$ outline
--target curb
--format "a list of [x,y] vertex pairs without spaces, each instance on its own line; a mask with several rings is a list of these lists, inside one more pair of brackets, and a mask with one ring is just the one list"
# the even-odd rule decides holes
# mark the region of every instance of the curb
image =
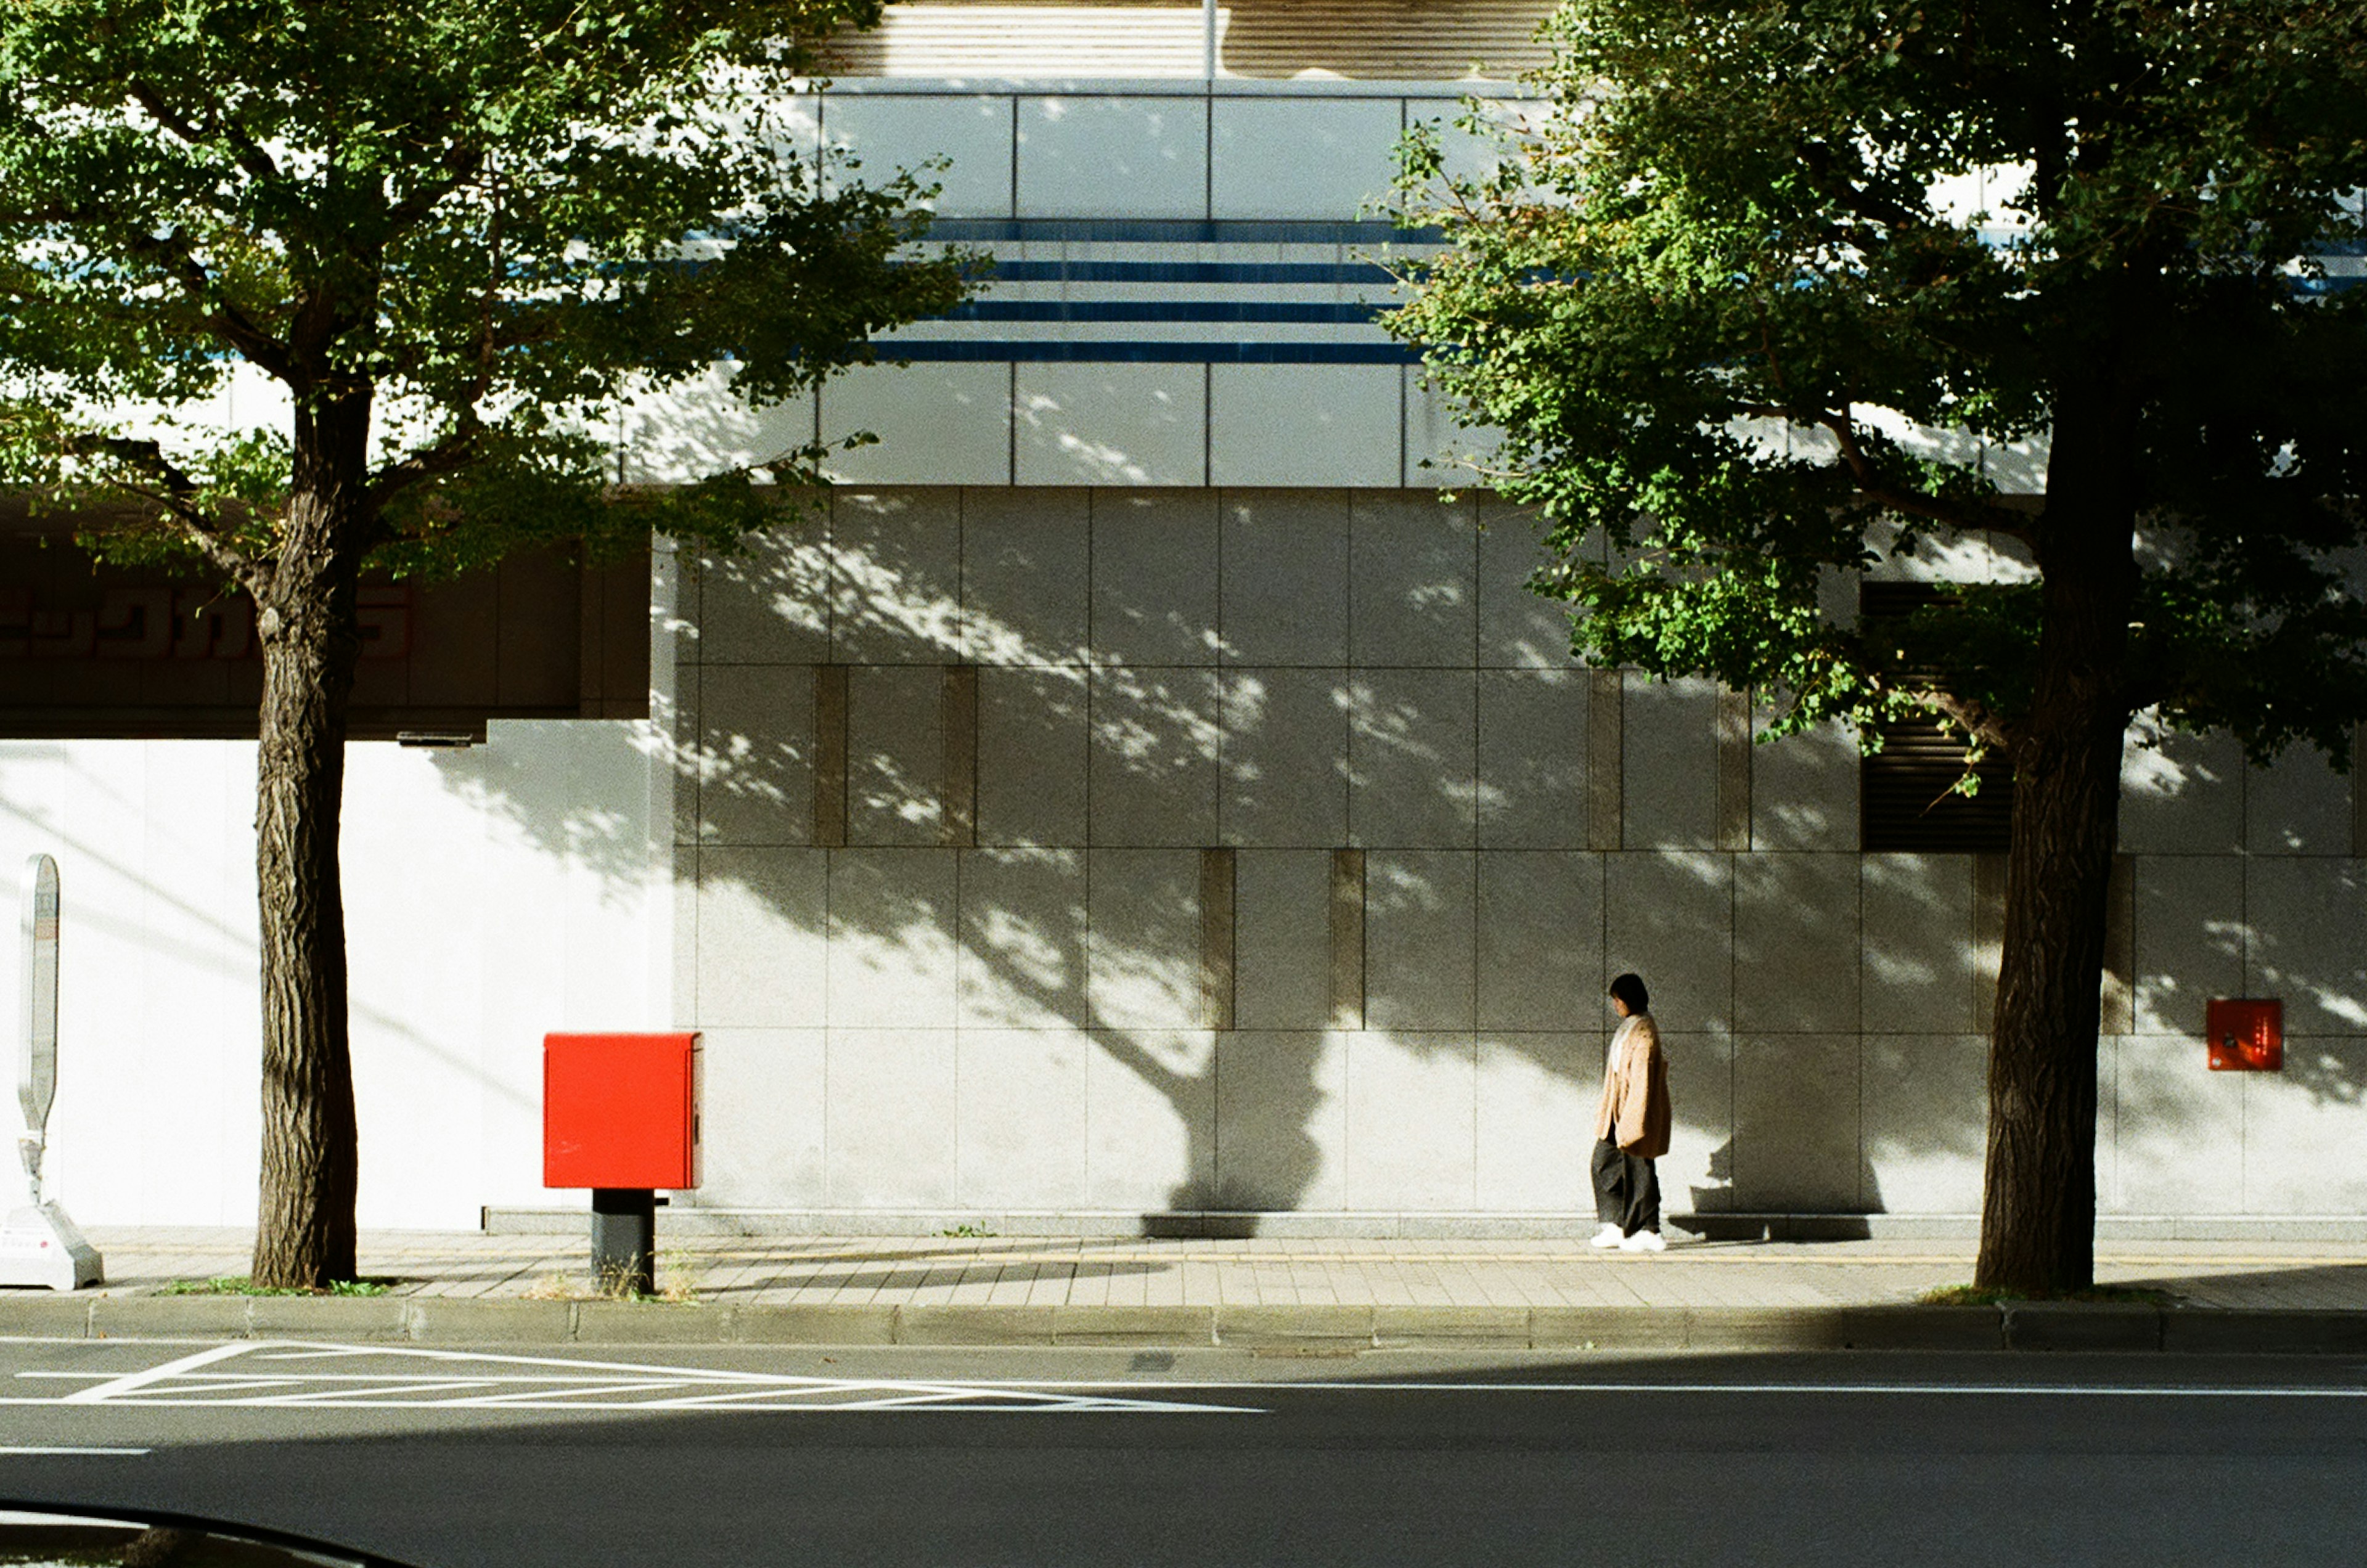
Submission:
[[1186,1348],[1213,1347],[1317,1353],[1399,1347],[1594,1351],[1785,1352],[1823,1350],[2089,1351],[2225,1354],[2367,1354],[2367,1313],[2286,1309],[2227,1310],[2120,1303],[2010,1303],[2000,1307],[1898,1305],[1744,1308],[1405,1306],[1396,1305],[1084,1306],[686,1304],[436,1298],[118,1297],[0,1299],[0,1337],[289,1339],[481,1346],[663,1345]]

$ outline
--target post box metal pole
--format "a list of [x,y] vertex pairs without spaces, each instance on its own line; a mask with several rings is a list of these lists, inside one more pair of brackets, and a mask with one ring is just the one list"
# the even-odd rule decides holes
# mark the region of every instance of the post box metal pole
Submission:
[[603,1294],[654,1295],[654,1224],[655,1196],[653,1189],[595,1189],[592,1192],[591,1243],[591,1279],[594,1289]]

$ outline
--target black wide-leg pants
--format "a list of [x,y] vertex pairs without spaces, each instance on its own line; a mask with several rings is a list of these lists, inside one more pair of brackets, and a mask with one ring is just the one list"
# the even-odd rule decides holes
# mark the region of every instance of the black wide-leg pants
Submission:
[[1655,1161],[1625,1154],[1612,1141],[1600,1139],[1593,1148],[1591,1176],[1601,1224],[1619,1225],[1624,1235],[1633,1235],[1641,1230],[1659,1230],[1660,1224],[1660,1196]]

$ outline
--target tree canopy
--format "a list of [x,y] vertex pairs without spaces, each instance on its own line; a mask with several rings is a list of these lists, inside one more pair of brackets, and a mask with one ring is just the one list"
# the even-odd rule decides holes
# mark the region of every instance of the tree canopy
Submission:
[[[1408,141],[1402,186],[1410,222],[1442,227],[1449,243],[1390,319],[1472,423],[1502,432],[1486,480],[1542,514],[1549,554],[1532,586],[1569,602],[1577,654],[1659,674],[1710,676],[1768,704],[1774,735],[1840,720],[1872,741],[1886,722],[1928,714],[2011,766],[2015,792],[1992,1062],[1980,1282],[2019,1292],[2079,1288],[2092,1276],[2098,989],[2124,732],[2147,709],[2171,728],[2229,730],[2257,760],[2305,742],[2342,762],[2367,708],[2367,288],[2350,288],[2367,247],[2367,6],[2312,0],[1984,0],[1941,10],[1901,0],[1570,0],[1552,17],[1540,118],[1502,140],[1492,171],[1454,177],[1435,132]],[[1862,617],[1847,588],[1861,571],[1933,581]]]
[[[1984,536],[2043,557],[2050,507],[2000,485],[1997,453],[2045,444],[2056,422],[2132,406],[2125,463],[2144,537],[2124,692],[2174,726],[2233,730],[2258,757],[2303,739],[2341,757],[2367,701],[2367,609],[2350,587],[2367,469],[2367,295],[2328,273],[2362,252],[2359,188],[2367,183],[2367,9],[2338,4],[1982,4],[1944,12],[1873,0],[1576,0],[1551,20],[1550,114],[1489,175],[1443,183],[1437,138],[1413,145],[1408,170],[1415,212],[1453,242],[1393,321],[1476,423],[1505,431],[1489,478],[1551,520],[1557,560],[1540,585],[1573,602],[1583,651],[1658,672],[1706,674],[1780,700],[1777,730],[1935,706],[1987,745],[2009,744],[2033,687],[2042,613],[2033,574],[1956,593],[1869,637],[1818,597],[1820,578]],[[1620,547],[1606,559],[1578,547],[1591,528]]]
[[[304,425],[336,402],[368,402],[368,550],[372,563],[400,570],[454,570],[528,541],[644,536],[650,526],[722,534],[747,524],[751,480],[811,481],[820,453],[801,446],[687,491],[617,505],[613,408],[621,393],[684,384],[733,361],[732,390],[750,401],[780,400],[869,355],[872,333],[948,307],[961,288],[951,264],[897,265],[896,253],[923,231],[912,179],[825,179],[795,92],[830,31],[876,19],[874,0],[26,0],[0,21],[0,479],[66,503],[131,498],[142,509],[90,537],[110,554],[195,553],[248,586],[276,560]],[[295,412],[224,428],[217,398],[243,365],[271,378]]]

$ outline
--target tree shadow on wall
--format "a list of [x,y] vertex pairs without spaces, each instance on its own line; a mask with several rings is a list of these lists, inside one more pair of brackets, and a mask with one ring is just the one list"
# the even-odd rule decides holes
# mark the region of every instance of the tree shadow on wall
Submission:
[[[680,920],[701,921],[696,1018],[766,1061],[710,1059],[719,1201],[918,1209],[1276,1210],[1340,1206],[1350,1049],[1387,1053],[1398,1099],[1353,1134],[1418,1142],[1468,1116],[1475,1022],[1459,1001],[1434,1017],[1376,1007],[1365,1036],[1330,1028],[1327,881],[1352,774],[1384,779],[1418,820],[1489,807],[1457,672],[1224,666],[1213,578],[1217,499],[1196,491],[839,492],[830,524],[754,540],[746,553],[686,568],[674,626],[686,660],[650,726],[503,727],[492,747],[437,759],[447,782],[623,900],[657,896],[675,858]],[[1614,964],[1671,976],[1665,1012],[1708,1032],[1680,1127],[1702,1162],[1725,1149],[1695,1207],[1764,1207],[1800,1175],[1752,1157],[1755,1137],[1810,1145],[1813,1202],[1840,1211],[1884,1201],[1874,1171],[1899,1159],[1976,1185],[1983,1141],[1971,868],[1956,857],[1870,857],[1858,908],[1803,891],[1789,931],[1738,931],[1735,962],[1778,974],[1789,951],[1855,946],[1864,1031],[1734,1016],[1721,981],[1692,999],[1681,976],[1727,899],[1730,857],[1670,852],[1606,950],[1581,931],[1523,964],[1565,967],[1569,1010],[1477,1034],[1524,1061],[1540,1095],[1586,1121],[1600,1065],[1599,980]],[[1299,937],[1238,954],[1285,973],[1295,1013],[1220,1032],[1202,967],[1202,846],[1221,842],[1224,812],[1253,809],[1296,823],[1242,856],[1282,875]],[[1469,852],[1373,851],[1372,895],[1450,911],[1490,894],[1446,885]],[[630,791],[586,782],[635,777],[640,750],[672,778],[674,815],[653,851]],[[1581,1127],[1554,1186],[1562,1210],[1586,1206]],[[844,796],[832,784],[830,679],[844,678]],[[881,1052],[878,1072],[821,1070],[824,1028],[841,1049]],[[879,1135],[875,1151],[824,1146],[831,1121]],[[2356,1099],[2355,1075],[2310,1068],[2314,1094]],[[1839,1109],[1891,1106],[1837,1136]],[[761,1154],[730,1157],[724,1132],[762,1139]],[[1414,1190],[1394,1207],[1470,1207]],[[819,849],[843,810],[845,849]],[[1322,733],[1304,744],[1273,745],[1277,730]],[[975,820],[985,845],[949,847]]]

